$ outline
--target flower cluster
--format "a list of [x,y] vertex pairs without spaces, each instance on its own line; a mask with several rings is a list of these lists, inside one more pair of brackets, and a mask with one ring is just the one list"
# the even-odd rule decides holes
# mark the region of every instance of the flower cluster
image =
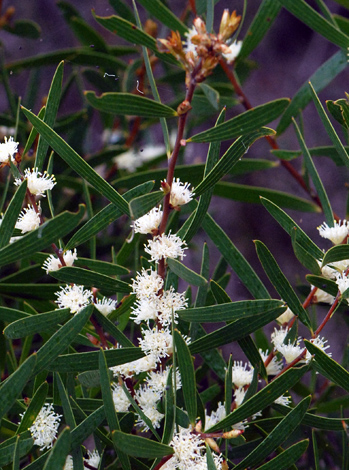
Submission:
[[53,443],[57,436],[58,428],[60,424],[60,419],[62,416],[55,413],[52,404],[45,404],[41,409],[32,425],[29,430],[34,440],[34,444],[40,446],[40,450],[44,450],[52,447]]
[[[204,440],[198,435],[191,431],[190,429],[180,428],[179,432],[175,433],[171,442],[170,445],[174,450],[174,454],[161,468],[161,470],[173,470],[177,469],[182,470],[207,470],[207,464]],[[213,454],[214,463],[217,470],[222,470],[223,457],[220,455]]]
[[228,10],[224,10],[218,35],[207,32],[205,23],[201,18],[196,17],[193,22],[193,26],[186,35],[187,39],[184,47],[179,33],[172,31],[171,36],[167,39],[158,39],[164,50],[172,54],[182,64],[186,71],[186,83],[189,87],[192,73],[195,72],[195,79],[197,83],[201,82],[211,73],[218,63],[222,56],[230,63],[234,61],[240,51],[241,43],[234,42],[229,45],[229,39],[239,26],[241,17],[236,15],[235,11],[230,15]]
[[162,235],[157,236],[153,239],[148,241],[148,246],[145,246],[145,251],[151,256],[151,261],[155,261],[157,263],[164,258],[179,258],[182,260],[185,255],[183,250],[187,249],[185,242],[181,238],[174,234],[169,233],[167,236],[164,232]]
[[[48,190],[52,190],[56,183],[55,178],[52,174],[51,176],[45,171],[43,174],[36,168],[33,169],[26,169],[24,173],[24,177],[27,181],[27,187],[31,194],[37,196],[41,196],[45,197],[45,192]],[[14,185],[20,186],[22,182],[22,179],[16,177]]]
[[8,140],[6,136],[4,138],[5,142],[4,143],[0,143],[0,164],[4,164],[9,163],[10,159],[13,163],[15,160],[15,155],[16,155],[18,151],[18,147],[19,143],[14,141],[13,137],[10,137]]
[[[45,269],[46,273],[47,274],[51,272],[56,271],[62,267],[61,262],[58,258],[53,255],[50,255],[45,261],[43,264],[42,268]],[[74,262],[74,261],[78,259],[76,249],[74,249],[74,251],[69,250],[65,252],[62,254],[64,262],[66,266],[73,266]]]
[[335,221],[332,227],[331,227],[325,222],[318,227],[319,233],[321,237],[331,240],[334,245],[342,243],[344,239],[348,236],[349,232],[349,228],[348,221],[344,220],[339,222]]
[[[170,191],[170,204],[173,208],[177,208],[188,203],[193,199],[194,195],[193,191],[189,188],[191,183],[185,182],[187,183],[182,183],[179,178],[175,178],[172,183]],[[165,179],[161,184],[161,188],[160,189],[166,193],[169,191],[169,186]]]
[[67,285],[64,287],[62,286],[60,291],[56,292],[55,294],[57,297],[56,303],[57,303],[60,309],[66,308],[70,309],[71,313],[75,314],[79,313],[82,309],[92,302],[93,296],[90,290],[84,289],[84,286],[75,284],[73,285]]
[[41,209],[40,205],[35,208],[30,205],[28,207],[24,208],[20,214],[15,226],[15,228],[21,230],[22,234],[35,230],[39,227],[41,220]]
[[163,213],[160,208],[154,208],[149,212],[143,216],[135,220],[131,226],[133,226],[135,233],[150,234],[157,231],[161,221]]

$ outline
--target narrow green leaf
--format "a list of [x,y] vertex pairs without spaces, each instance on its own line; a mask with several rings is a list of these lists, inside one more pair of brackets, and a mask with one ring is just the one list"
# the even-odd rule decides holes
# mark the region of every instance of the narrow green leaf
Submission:
[[116,413],[111,389],[109,369],[108,368],[105,356],[102,349],[101,349],[99,353],[99,369],[101,382],[101,386],[103,402],[105,407],[108,424],[111,432],[120,429],[118,418]]
[[310,27],[312,29],[320,34],[333,43],[346,50],[349,45],[349,38],[335,27],[312,8],[303,0],[278,0],[282,5],[295,16]]
[[298,231],[295,226],[291,234],[292,246],[295,254],[298,260],[308,269],[315,275],[321,275],[321,270],[319,265],[316,259],[307,251],[303,248],[300,242],[300,238],[298,235]]
[[17,436],[15,447],[13,455],[13,459],[12,470],[20,470],[20,438],[21,437]]
[[66,458],[69,452],[70,444],[70,430],[67,426],[59,435],[57,440],[54,445],[46,462],[42,470],[64,470]]
[[[251,336],[249,335],[239,340],[238,341],[239,345],[257,373],[257,375],[260,374],[263,379],[267,382],[268,380],[268,375],[265,367],[264,362],[259,350],[256,345]],[[256,375],[256,387],[258,383],[258,378]],[[246,394],[245,398],[246,400],[247,396]]]
[[163,191],[157,191],[144,195],[143,195],[133,199],[132,200],[129,205],[130,209],[130,212],[132,219],[137,219],[149,212],[153,208],[163,199],[164,195]]
[[120,209],[124,213],[129,214],[128,204],[121,195],[82,158],[77,153],[52,129],[36,116],[28,110],[22,107],[22,110],[28,119],[59,156],[75,171],[100,193],[108,199]]
[[63,267],[56,271],[53,271],[49,274],[54,278],[67,283],[73,283],[83,285],[86,287],[95,287],[99,289],[103,292],[110,295],[116,292],[130,293],[131,289],[130,285],[126,282],[115,279],[105,275],[81,268],[70,266],[72,267]]
[[[73,236],[66,245],[66,250],[71,249],[87,241],[102,230],[107,227],[124,213],[113,204],[109,204],[84,224]],[[154,187],[154,181],[148,181],[126,192],[123,196],[126,201],[129,202],[134,198],[147,193]]]
[[284,274],[283,274],[276,261],[266,246],[261,242],[257,240],[255,242],[257,254],[266,273],[271,282],[280,296],[287,304],[294,314],[298,316],[302,323],[303,323],[311,330],[311,323],[307,312],[304,308]]
[[[61,373],[70,372],[72,373],[98,369],[98,351],[92,351],[90,352],[78,353],[62,355],[58,356],[49,366],[49,370],[53,371],[57,371]],[[134,347],[130,348],[112,349],[105,351],[108,367],[112,367],[118,365],[137,360],[144,356],[143,351],[139,348]],[[80,313],[74,317],[76,317],[82,314]]]
[[293,122],[297,137],[299,143],[303,154],[306,167],[313,182],[321,203],[324,214],[328,224],[332,227],[333,225],[333,219],[334,221],[331,205],[322,182],[316,169],[299,128],[295,120],[293,118]]
[[[13,456],[15,449],[17,438],[15,435],[14,437],[7,440],[2,444],[0,455],[0,465],[9,465],[13,460]],[[31,436],[29,431],[27,431],[19,436],[19,442],[18,446],[19,446],[18,452],[20,457],[25,457],[33,446],[33,440]]]
[[328,279],[325,278],[321,276],[310,275],[306,275],[306,278],[309,283],[327,292],[335,297],[337,297],[336,296],[338,292],[338,287],[335,281]]
[[206,443],[206,456],[207,470],[217,470],[217,468],[214,461],[210,447]]
[[82,45],[87,46],[94,46],[95,50],[98,50],[105,53],[108,53],[108,48],[102,36],[93,28],[80,17],[74,16],[68,19],[68,23],[72,31],[78,39]]
[[164,432],[162,438],[162,444],[168,444],[171,442],[173,434],[175,417],[175,406],[174,387],[172,379],[173,375],[173,365],[169,372],[167,377],[167,381],[164,396],[165,417],[164,426]]
[[244,403],[220,422],[212,427],[206,432],[212,432],[229,427],[251,416],[255,413],[264,409],[296,384],[308,369],[308,366],[304,366],[299,368],[291,368],[275,379],[256,394]]
[[316,70],[316,71],[301,87],[297,92],[282,117],[276,129],[278,135],[282,134],[292,122],[292,117],[296,118],[311,100],[311,92],[309,88],[309,81],[313,84],[315,91],[319,92],[332,82],[337,75],[347,67],[347,60],[346,51],[341,50],[335,54]]
[[[60,100],[62,86],[64,63],[65,62],[61,61],[56,70],[54,75],[48,95],[46,104],[45,109],[45,114],[43,120],[47,125],[52,128],[55,122]],[[40,135],[38,143],[34,167],[39,169],[41,172],[45,159],[49,145],[49,143]]]
[[215,299],[218,304],[222,304],[232,302],[231,298],[229,296],[226,292],[221,286],[221,285],[211,279],[210,282],[210,288],[213,295]]
[[127,40],[132,44],[138,44],[146,47],[152,50],[157,57],[166,62],[176,64],[177,62],[173,57],[168,54],[159,52],[156,40],[151,36],[141,30],[135,25],[124,19],[118,16],[100,17],[96,15],[92,12],[92,13],[98,23],[113,33]]
[[35,230],[27,234],[23,235],[20,239],[9,245],[0,249],[0,264],[1,266],[15,262],[23,258],[26,258],[37,251],[40,251],[46,248],[52,243],[63,237],[76,227],[80,221],[84,213],[84,206],[79,206],[79,212],[73,213],[65,211],[54,218],[46,222]]
[[0,227],[0,249],[4,247],[8,244],[13,233],[14,228],[21,210],[27,187],[27,182],[25,179],[20,186],[11,200],[3,217]]
[[16,434],[19,434],[24,431],[28,430],[35,420],[43,405],[45,404],[48,391],[48,382],[43,382],[37,390],[24,414],[18,427]]
[[349,156],[344,147],[338,136],[329,119],[321,103],[311,82],[309,84],[313,100],[321,120],[326,130],[329,137],[337,150],[338,153],[344,164],[344,165],[349,166]]
[[143,7],[163,24],[167,26],[170,30],[177,31],[183,36],[188,30],[187,26],[181,21],[177,17],[174,13],[159,0],[137,0],[137,3],[141,4]]
[[[199,228],[204,217],[207,212],[212,197],[213,191],[213,187],[212,189],[207,191],[200,197],[199,202],[189,226],[185,230],[184,234],[184,226],[177,232],[178,236],[187,241],[187,244],[195,234]],[[210,142],[203,176],[206,177],[214,167],[218,161],[219,157],[220,147],[220,142],[216,142],[211,144]],[[216,121],[216,126],[223,122],[226,114],[224,107]]]
[[309,252],[315,259],[322,259],[323,253],[321,249],[317,247],[317,246],[296,223],[296,222],[281,209],[275,204],[269,200],[261,196],[261,201],[264,206],[268,211],[287,233],[291,236],[294,228],[298,229],[297,230],[297,240],[305,250]]
[[[202,258],[200,271],[200,275],[205,279],[209,279],[210,270],[210,266],[209,251],[206,241],[203,245],[202,254]],[[198,288],[195,301],[195,307],[200,307],[205,305],[208,289],[207,282],[205,285]]]
[[179,316],[185,321],[205,323],[208,322],[221,322],[223,321],[228,322],[247,317],[262,314],[273,309],[285,306],[286,307],[283,301],[266,299],[268,300],[254,300],[233,302],[210,306],[195,308],[189,308],[178,312]]
[[197,415],[196,386],[195,374],[193,360],[188,347],[185,341],[179,332],[175,329],[174,333],[174,337],[176,348],[179,368],[181,376],[183,395],[185,404],[189,419],[192,424],[195,423]]
[[250,466],[252,467],[264,460],[267,456],[277,449],[299,425],[301,423],[302,419],[305,414],[310,402],[310,397],[306,397],[283,419],[263,441],[263,442],[235,467],[236,470],[241,470]]
[[226,234],[207,213],[203,221],[203,228],[228,263],[251,294],[258,299],[268,299],[270,296],[267,290],[255,272],[245,258],[237,249]]
[[263,0],[244,38],[241,49],[239,54],[238,59],[239,60],[243,59],[249,56],[251,52],[255,49],[264,37],[270,28],[273,24],[281,9],[281,6],[279,2],[274,0]]
[[8,32],[17,36],[23,37],[31,39],[38,39],[41,34],[41,29],[39,25],[35,22],[31,20],[24,19],[20,19],[13,22],[11,20],[11,24],[7,23],[3,24],[3,29]]
[[189,284],[197,286],[203,286],[207,285],[207,280],[202,276],[193,271],[187,267],[177,260],[175,259],[168,258],[167,263],[171,271],[176,274],[180,278],[187,282]]
[[[235,137],[254,132],[279,117],[289,104],[290,102],[288,98],[282,98],[256,107],[250,110],[246,111],[231,119],[217,126],[190,137],[186,142],[209,142],[229,140]],[[271,135],[275,133],[271,129],[269,134],[265,135]]]
[[101,111],[118,115],[136,116],[152,118],[163,117],[173,117],[177,115],[177,112],[171,108],[163,104],[145,97],[129,93],[119,93],[115,92],[103,93],[99,98],[94,91],[85,91],[84,93],[87,100],[91,106]]
[[28,317],[15,321],[6,327],[4,331],[5,336],[11,339],[15,339],[25,337],[29,335],[38,333],[52,329],[53,327],[57,327],[57,324],[63,323],[72,317],[70,311],[67,307],[66,309],[56,310],[42,314],[32,315]]
[[289,468],[301,457],[306,450],[309,443],[308,439],[296,443],[273,459],[265,464],[259,467],[259,470],[277,470]]
[[203,180],[195,189],[195,196],[199,196],[216,184],[225,174],[229,173],[231,169],[248,150],[251,145],[257,140],[262,137],[264,137],[273,133],[272,129],[263,128],[262,129],[253,133],[244,136],[240,136],[229,148],[219,160],[214,167]]
[[84,47],[69,48],[52,52],[40,54],[13,62],[7,63],[5,68],[8,70],[17,72],[22,69],[46,66],[56,66],[58,61],[67,60],[73,64],[80,65],[85,65],[93,67],[98,66],[113,70],[125,70],[126,64],[121,60],[116,57],[118,54],[125,54],[134,53],[135,47],[115,46],[113,47],[109,47],[110,53],[106,54]]
[[345,390],[349,392],[349,372],[347,371],[339,364],[331,358],[322,350],[310,342],[304,339],[306,348],[308,349],[311,354],[315,355],[315,365],[318,364],[321,368],[321,373],[325,374],[326,377]]
[[265,311],[261,314],[247,317],[233,322],[195,341],[188,346],[192,354],[199,353],[227,344],[231,343],[232,341],[239,340],[252,333],[274,320],[285,311],[285,307],[280,307],[273,310]]
[[105,418],[105,411],[104,406],[102,406],[92,413],[84,420],[77,426],[71,431],[71,449],[73,450],[81,446],[86,439],[95,431],[97,427],[101,425]]
[[0,391],[1,396],[0,407],[0,418],[4,417],[8,410],[10,410],[12,406],[30,378],[37,362],[37,354],[33,354],[11,375],[1,384]]
[[[313,413],[306,413],[302,421],[302,425],[310,426],[310,427],[324,430],[333,431],[343,431],[343,421],[349,424],[349,419],[329,418],[314,415]],[[279,412],[284,415],[288,414],[290,408],[286,406],[280,405],[273,405],[273,409],[274,408]]]
[[43,369],[47,369],[50,366],[52,362],[56,362],[58,356],[68,347],[85,325],[91,315],[93,308],[92,304],[84,308],[70,320],[53,334],[49,340],[37,351],[37,363],[35,369],[35,375]]
[[344,260],[349,258],[349,245],[345,244],[346,245],[337,245],[332,247],[328,250],[324,256],[322,264],[322,266],[333,263],[334,262]]
[[110,333],[111,335],[121,346],[126,347],[134,347],[133,343],[129,340],[115,324],[107,317],[106,317],[96,309],[95,308],[94,315],[98,322],[103,328],[106,332]]
[[200,88],[211,105],[217,110],[218,110],[219,106],[219,101],[220,97],[218,91],[213,88],[210,86],[206,84],[202,83],[201,85],[200,83]]
[[260,204],[260,198],[264,197],[283,207],[295,210],[307,212],[321,212],[321,209],[313,202],[281,191],[268,189],[261,187],[256,187],[233,183],[221,182],[216,184],[214,190],[214,194],[218,196],[250,203]]
[[[103,261],[80,257],[74,261],[74,266],[84,268],[86,267],[94,271],[102,274],[111,275],[126,275],[130,274],[130,270],[122,266],[115,264]],[[64,250],[67,251],[67,249]]]
[[136,457],[147,458],[161,458],[168,455],[172,455],[174,452],[173,448],[169,446],[140,436],[129,434],[124,433],[120,431],[114,431],[112,435],[114,445],[120,450],[125,452],[129,455]]

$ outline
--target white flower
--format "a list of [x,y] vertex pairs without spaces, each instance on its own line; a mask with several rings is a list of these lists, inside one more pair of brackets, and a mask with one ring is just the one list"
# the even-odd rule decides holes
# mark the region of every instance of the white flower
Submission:
[[[281,371],[283,366],[282,362],[278,360],[276,356],[274,356],[266,368],[267,374],[268,375],[276,375]],[[264,352],[260,349],[259,348],[259,352],[263,360],[263,362],[265,362],[269,355],[269,351]]]
[[137,168],[143,165],[143,163],[150,161],[166,153],[165,146],[160,144],[154,145],[147,145],[143,146],[140,150],[131,149],[126,152],[119,155],[114,158],[113,161],[119,169],[123,169],[133,173]]
[[179,237],[174,234],[169,234],[167,235],[163,233],[161,236],[157,236],[152,240],[148,240],[148,246],[145,247],[145,251],[151,256],[151,261],[155,261],[157,263],[164,258],[179,258],[182,260],[184,256],[184,250],[187,249],[185,241],[182,241]]
[[73,470],[73,460],[71,455],[68,455],[66,459],[65,464],[63,470]]
[[281,353],[284,357],[287,363],[291,363],[294,360],[302,353],[304,348],[299,347],[299,340],[297,340],[297,342],[293,344],[289,341],[288,344],[279,344],[275,346],[276,350]]
[[92,452],[88,450],[88,459],[85,459],[84,457],[84,461],[88,463],[91,466],[96,468],[97,469],[99,465],[101,458],[97,450],[95,450]]
[[116,301],[112,299],[104,297],[103,298],[102,300],[98,299],[96,303],[94,303],[95,308],[101,313],[105,316],[109,315],[113,310],[115,310],[116,305]]
[[234,384],[237,388],[240,388],[251,383],[253,376],[253,372],[254,372],[253,368],[249,369],[250,370],[246,369],[248,365],[246,363],[243,365],[242,361],[234,361],[234,363],[232,367],[232,380]]
[[[53,255],[50,255],[45,261],[43,264],[42,268],[46,270],[46,275],[50,272],[58,270],[62,266],[59,259]],[[64,253],[63,254],[63,258],[66,266],[71,266],[75,263],[73,262],[78,259],[76,250],[75,248],[73,253],[70,249]]]
[[[190,183],[182,183],[179,178],[173,180],[171,187],[170,199],[170,203],[173,207],[177,207],[189,203],[193,198],[193,192],[189,189]],[[163,190],[162,186],[160,190]],[[166,180],[163,182],[166,183]]]
[[[164,414],[160,413],[157,409],[157,404],[161,398],[161,393],[158,391],[147,386],[143,386],[145,387],[141,387],[137,390],[135,395],[139,405],[144,413],[150,420],[155,428],[160,427],[160,423],[164,416]],[[149,427],[141,417],[139,414],[138,417],[137,425],[141,427],[144,431],[148,431]]]
[[60,419],[62,416],[55,413],[52,404],[45,404],[41,409],[32,425],[29,429],[34,440],[34,444],[40,446],[40,450],[51,448],[55,439],[56,439],[57,435],[58,428],[60,424]]
[[236,405],[236,407],[239,407],[242,403],[245,397],[246,392],[242,386],[241,388],[239,388],[235,389],[234,394],[234,398]]
[[216,424],[223,420],[226,416],[225,405],[220,402],[218,404],[217,410],[212,412],[210,416],[207,413],[205,409],[205,429],[208,429],[212,427]]
[[321,268],[321,272],[324,277],[328,279],[335,279],[338,273],[341,273],[346,270],[349,266],[349,260],[347,259],[345,260],[341,260],[336,262],[332,262],[322,267],[321,266],[321,261],[318,261],[318,263]]
[[174,322],[177,323],[178,314],[176,312],[184,309],[188,307],[187,299],[185,297],[185,293],[181,293],[175,292],[172,286],[171,286],[170,290],[164,291],[162,296],[158,300],[158,306],[157,308],[159,313],[158,317],[161,322],[162,326],[167,326],[171,325],[172,321],[172,313],[174,318]]
[[286,396],[282,395],[274,401],[274,403],[286,406],[290,406],[289,405],[291,402],[291,398],[288,396]]
[[[31,194],[37,196],[41,196],[45,197],[45,191],[52,190],[56,183],[55,178],[52,174],[51,176],[45,171],[42,175],[42,173],[38,171],[38,167],[33,169],[26,169],[24,173],[24,177],[27,181],[27,187]],[[15,185],[20,186],[22,182],[22,179],[16,177],[15,181]]]
[[[318,288],[315,293],[313,299],[314,302],[321,302],[331,304],[333,304],[335,297],[330,294],[329,294],[323,290]],[[314,287],[315,286],[311,286],[311,291]]]
[[275,328],[274,327],[274,331],[271,335],[271,342],[274,344],[275,348],[280,344],[282,345],[289,331],[287,327],[286,328],[282,328],[282,326],[279,330]]
[[337,275],[336,283],[340,292],[342,295],[346,292],[349,287],[349,278],[343,273]]
[[[332,353],[325,351],[331,346],[329,345],[326,346],[327,341],[324,337],[320,337],[318,336],[315,338],[310,340],[310,342],[319,348],[324,352],[330,357],[332,356]],[[312,354],[307,350],[305,358],[306,364],[307,362],[308,364],[312,357]]]
[[18,151],[18,142],[14,142],[13,137],[10,137],[8,140],[6,136],[4,138],[5,142],[0,144],[0,163],[5,163],[9,161],[9,157],[12,161],[15,161],[15,155]]
[[146,372],[156,367],[156,359],[151,353],[149,355],[134,361],[109,368],[111,369],[115,377],[121,375],[127,378],[141,373]]
[[61,291],[54,293],[58,298],[55,302],[58,304],[59,308],[69,308],[71,312],[75,314],[80,312],[83,308],[90,304],[93,298],[92,292],[88,290],[84,290],[84,286],[75,284],[73,285],[66,285],[65,287],[61,286]]
[[[166,388],[167,384],[168,374],[173,371],[168,365],[165,370],[156,371],[152,371],[148,372],[147,382],[147,386],[151,389],[163,394]],[[177,367],[176,374],[176,390],[179,390],[181,387],[181,378],[180,373]]]
[[154,298],[143,298],[135,302],[134,306],[130,309],[132,310],[130,318],[137,324],[139,324],[143,321],[148,323],[150,319],[151,320],[156,320],[158,312],[158,300],[155,296]]
[[233,62],[239,54],[242,46],[242,41],[235,41],[229,46],[229,52],[224,53],[222,54],[223,56],[229,64]]
[[147,234],[151,234],[152,232],[157,230],[161,222],[162,217],[163,213],[160,208],[154,208],[149,212],[143,216],[135,220],[131,226],[132,227],[133,225],[135,233]]
[[22,234],[32,231],[38,228],[40,224],[40,205],[38,208],[38,212],[36,212],[33,206],[29,205],[28,207],[23,209],[18,218],[15,228],[21,230]]
[[113,400],[116,412],[124,413],[127,412],[130,405],[131,404],[123,388],[120,384],[113,384],[112,387],[112,392]]
[[293,312],[288,308],[287,309],[287,310],[276,319],[280,325],[281,324],[288,323],[294,316]]
[[189,31],[185,33],[185,35],[187,38],[186,42],[185,40],[184,49],[185,53],[192,52],[195,56],[197,55],[196,50],[196,45],[192,43],[192,37],[198,34],[194,25],[189,29]]
[[332,243],[336,245],[341,243],[348,234],[349,227],[347,226],[348,222],[345,220],[338,222],[334,220],[334,227],[329,227],[325,221],[321,226],[318,227],[320,236],[324,238],[331,239]]
[[142,351],[146,354],[152,354],[155,358],[157,363],[161,358],[168,357],[172,352],[172,335],[168,329],[160,329],[159,330],[157,326],[151,330],[143,329],[143,338],[138,338]]
[[155,297],[156,295],[163,286],[163,279],[156,272],[151,269],[146,270],[143,268],[141,273],[138,272],[135,279],[132,280],[133,282],[132,286],[134,294],[140,299],[144,298]]

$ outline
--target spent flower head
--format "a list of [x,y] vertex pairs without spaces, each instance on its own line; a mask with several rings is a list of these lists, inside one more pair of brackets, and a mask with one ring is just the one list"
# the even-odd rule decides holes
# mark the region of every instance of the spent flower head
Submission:
[[101,458],[97,450],[92,451],[88,450],[88,459],[84,458],[84,461],[89,465],[97,469],[99,465]]
[[10,137],[8,140],[6,136],[4,138],[5,142],[4,143],[0,143],[0,163],[8,163],[11,158],[12,163],[13,162],[15,161],[15,156],[18,151],[18,147],[19,143],[14,141],[13,137]]
[[[32,169],[26,169],[24,173],[24,177],[27,181],[27,187],[31,194],[37,196],[41,196],[45,197],[45,191],[52,190],[56,183],[55,178],[52,174],[51,177],[46,171],[42,174],[37,168]],[[15,185],[20,186],[22,182],[22,179],[16,177],[15,181]]]
[[321,237],[331,240],[334,245],[340,244],[348,235],[349,227],[347,219],[339,222],[335,221],[333,227],[331,227],[325,222],[318,227],[319,233]]
[[83,308],[90,304],[93,298],[92,292],[84,288],[84,286],[75,284],[73,285],[66,285],[65,287],[61,286],[61,290],[55,293],[58,298],[55,302],[57,303],[60,309],[66,308],[70,309],[71,313],[76,314],[80,312]]
[[52,404],[45,404],[41,409],[32,425],[29,430],[34,440],[34,444],[40,446],[40,450],[44,450],[52,447],[53,443],[57,436],[58,429],[62,415],[55,414]]

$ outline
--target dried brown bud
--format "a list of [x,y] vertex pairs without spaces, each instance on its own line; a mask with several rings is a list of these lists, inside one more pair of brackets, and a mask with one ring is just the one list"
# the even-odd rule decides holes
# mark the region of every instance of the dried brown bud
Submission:
[[205,23],[201,18],[197,17],[196,17],[193,22],[195,28],[199,34],[206,34],[206,27]]
[[235,438],[242,434],[245,431],[241,430],[234,429],[228,432],[223,433],[222,437],[225,439],[228,439]]
[[166,179],[165,181],[161,181],[161,187],[165,195],[169,193],[170,193],[171,187],[170,189],[170,185],[166,182]]
[[153,20],[149,19],[147,19],[144,26],[144,31],[151,36],[155,38],[157,37],[157,25]]
[[210,438],[206,438],[205,441],[209,446],[212,449],[217,453],[220,453],[220,451],[219,447],[214,439]]
[[186,114],[192,108],[189,101],[185,100],[177,107],[177,112],[179,116]]
[[232,12],[231,16],[229,16],[229,12],[228,10],[224,10],[221,21],[219,32],[219,38],[224,41],[225,41],[231,37],[238,27],[241,20],[241,16],[237,16],[235,11]]

